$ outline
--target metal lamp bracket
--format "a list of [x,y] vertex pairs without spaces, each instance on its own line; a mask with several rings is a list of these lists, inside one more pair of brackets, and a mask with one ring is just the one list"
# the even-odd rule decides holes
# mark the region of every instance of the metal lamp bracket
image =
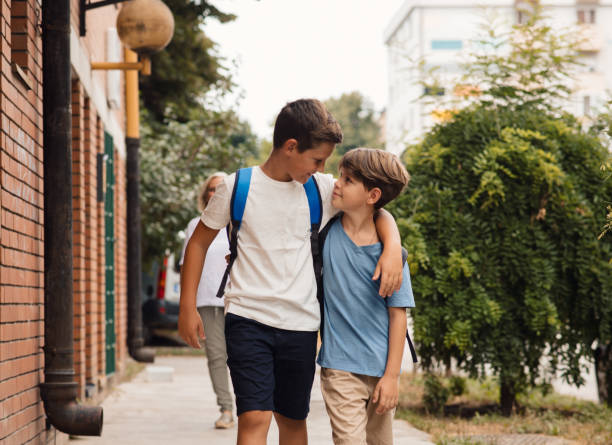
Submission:
[[80,0],[80,36],[86,36],[86,11],[93,9],[123,2],[129,0],[99,0],[94,2],[93,0]]

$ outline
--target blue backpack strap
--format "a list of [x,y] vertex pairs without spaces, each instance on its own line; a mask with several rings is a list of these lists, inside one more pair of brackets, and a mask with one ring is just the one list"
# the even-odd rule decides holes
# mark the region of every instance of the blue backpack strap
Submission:
[[237,256],[237,235],[240,228],[248,194],[252,173],[252,167],[237,170],[230,203],[230,216],[231,222],[228,228],[231,227],[231,230],[228,230],[228,236],[230,248],[230,257],[225,271],[216,296],[221,299],[224,294],[226,285],[231,268]]
[[252,167],[239,169],[236,173],[236,177],[230,205],[230,213],[232,225],[237,225],[239,230],[244,212],[244,211],[249,190],[252,173]]
[[304,185],[306,193],[310,211],[311,233],[310,238],[314,269],[317,288],[317,298],[319,302],[321,322],[320,329],[322,335],[323,321],[323,293],[322,270],[323,266],[322,255],[322,249],[319,243],[319,231],[322,219],[322,202],[319,187],[313,174]]
[[318,224],[320,228],[320,226],[322,215],[322,205],[321,198],[317,182],[312,175],[307,182],[303,185],[305,189],[309,205],[311,226],[314,224]]

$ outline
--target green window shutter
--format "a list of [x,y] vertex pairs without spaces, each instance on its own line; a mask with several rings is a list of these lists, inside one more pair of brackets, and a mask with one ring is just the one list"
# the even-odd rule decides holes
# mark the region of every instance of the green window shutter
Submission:
[[104,210],[105,234],[105,291],[106,313],[106,323],[105,327],[106,337],[106,375],[115,373],[116,351],[115,312],[115,276],[114,247],[115,240],[114,229],[114,190],[115,186],[114,167],[114,149],[112,136],[105,132],[104,135],[104,146],[106,157],[106,176]]

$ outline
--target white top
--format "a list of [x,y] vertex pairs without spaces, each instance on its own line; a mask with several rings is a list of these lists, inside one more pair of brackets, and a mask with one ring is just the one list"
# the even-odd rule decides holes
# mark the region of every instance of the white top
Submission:
[[[224,307],[224,299],[215,297],[221,282],[227,263],[224,257],[229,254],[229,244],[226,231],[221,229],[212,242],[208,249],[198,287],[196,302],[197,307],[208,306],[213,306]],[[189,240],[193,234],[201,217],[196,217],[189,222],[186,231],[186,236],[179,264],[183,265],[186,247]]]
[[[282,182],[271,179],[258,167],[254,167],[242,222],[238,235],[238,254],[230,274],[230,282],[225,289],[226,311],[276,328],[303,331],[317,331],[320,323],[319,305],[316,296],[316,287],[310,241],[310,218],[308,202],[303,185],[295,181]],[[201,220],[207,226],[213,229],[223,229],[230,222],[230,203],[235,177],[235,173],[223,179],[202,215]],[[330,205],[334,181],[333,176],[317,173],[315,177],[318,184],[323,205],[322,228],[337,211]]]

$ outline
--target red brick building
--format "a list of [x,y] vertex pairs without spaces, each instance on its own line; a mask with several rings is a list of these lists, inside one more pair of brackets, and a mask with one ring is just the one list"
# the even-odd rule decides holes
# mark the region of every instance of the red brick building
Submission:
[[[43,146],[43,104],[41,18],[41,0],[0,0],[1,31],[0,52],[0,215],[0,443],[7,445],[57,443],[68,441],[66,435],[47,425],[45,409],[40,397],[39,384],[44,380],[44,228],[43,169],[45,161]],[[79,36],[79,0],[71,0],[70,56],[72,71],[72,183],[73,235],[74,362],[79,400],[98,402],[103,391],[124,371],[127,355],[126,195],[123,74],[119,72],[90,71],[90,62],[114,60],[123,56],[114,28],[119,6],[108,6],[87,12],[87,35]]]

